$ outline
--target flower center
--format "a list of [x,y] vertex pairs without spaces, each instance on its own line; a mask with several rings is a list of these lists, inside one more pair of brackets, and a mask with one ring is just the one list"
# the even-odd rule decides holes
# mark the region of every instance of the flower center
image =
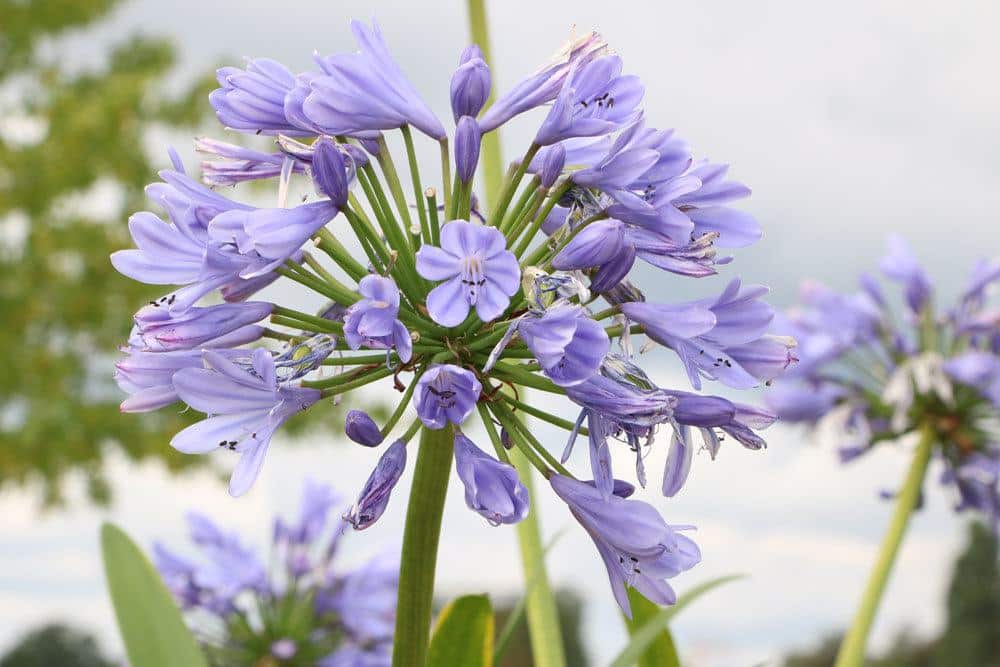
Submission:
[[470,306],[475,306],[478,300],[478,291],[484,286],[486,281],[482,259],[479,253],[475,252],[464,257],[461,264],[461,278],[466,290],[466,297]]

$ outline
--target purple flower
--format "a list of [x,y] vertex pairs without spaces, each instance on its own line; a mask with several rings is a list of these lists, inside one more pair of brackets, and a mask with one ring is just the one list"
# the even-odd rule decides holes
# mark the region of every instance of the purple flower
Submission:
[[564,83],[554,103],[535,136],[534,143],[543,146],[578,137],[588,137],[608,134],[636,120],[640,114],[638,106],[645,91],[637,76],[621,76],[622,62],[618,56],[604,56],[574,69]]
[[345,421],[345,434],[353,441],[367,447],[373,447],[382,443],[384,437],[381,433],[379,428],[368,414],[359,410],[350,410],[347,415]]
[[907,303],[914,313],[919,313],[928,302],[933,288],[928,277],[905,240],[897,235],[891,235],[888,240],[889,252],[880,262],[880,269],[886,276],[903,284]]
[[412,339],[404,324],[398,319],[399,305],[399,291],[394,281],[390,278],[373,275],[367,275],[358,283],[358,291],[364,298],[351,306],[348,310],[344,319],[344,336],[350,348],[356,350],[363,346],[373,349],[396,349],[397,354],[404,363],[409,362],[412,356]]
[[353,163],[345,162],[345,156],[332,140],[323,136],[314,143],[314,153],[311,164],[312,176],[318,191],[330,199],[331,204],[339,210],[344,208],[348,201],[350,180],[353,176]]
[[474,306],[481,321],[490,322],[503,314],[519,287],[520,268],[515,255],[506,249],[506,239],[497,228],[454,219],[441,228],[441,247],[422,245],[416,256],[416,269],[421,276],[432,281],[447,281],[436,287],[428,294],[426,304],[431,317],[440,325],[448,327],[456,326],[464,321],[470,308]]
[[668,421],[672,416],[675,400],[660,389],[642,389],[632,384],[608,377],[601,372],[580,383],[566,388],[567,396],[577,404],[611,419],[620,425],[639,427],[649,427]]
[[457,123],[462,116],[476,117],[485,104],[489,96],[491,85],[491,77],[489,68],[479,47],[474,44],[464,48],[459,60],[459,66],[452,77],[450,87],[450,96],[454,119]]
[[[156,184],[163,187],[150,186],[147,190],[152,199],[161,194],[161,201],[171,214],[172,224],[168,224],[150,212],[138,212],[129,219],[129,229],[137,248],[112,252],[111,262],[120,273],[141,282],[160,285],[184,285],[188,287],[179,291],[169,306],[171,311],[180,312],[214,289],[232,281],[246,268],[250,260],[209,239],[202,216],[215,215],[223,211],[245,208],[211,193],[210,208],[203,206],[206,202],[188,196],[186,192],[166,184]],[[162,172],[177,177],[177,182],[186,182],[186,177],[172,172]],[[202,187],[191,182],[194,188]]]
[[195,150],[222,158],[217,160],[206,160],[201,162],[202,180],[207,184],[214,187],[230,186],[245,182],[279,177],[289,164],[292,173],[305,173],[306,163],[282,152],[272,152],[268,153],[204,137],[195,138]]
[[455,134],[455,151],[456,173],[462,183],[469,183],[473,179],[479,158],[480,150],[481,134],[478,124],[472,116],[464,116],[459,119]]
[[333,55],[318,60],[322,74],[299,80],[307,86],[309,91],[301,105],[302,114],[315,126],[330,135],[355,135],[361,133],[399,128],[408,123],[437,141],[447,136],[442,125],[427,106],[392,57],[385,42],[379,25],[373,20],[371,28],[356,20],[351,22],[351,28],[360,49],[358,53]]
[[481,384],[472,372],[459,366],[447,364],[434,364],[420,377],[415,390],[414,401],[418,415],[425,427],[432,429],[441,429],[449,422],[458,425],[462,424],[474,409],[482,390]]
[[[737,278],[731,282],[719,297],[673,306],[644,303],[622,304],[622,310],[629,318],[642,324],[647,335],[654,340],[673,349],[684,363],[693,387],[701,389],[701,374],[736,388],[750,388],[772,378],[773,363],[764,363],[759,356],[772,353],[772,349],[757,349],[765,344],[758,342],[769,327],[774,316],[773,309],[758,298],[767,292],[767,288],[760,286],[743,287]],[[753,370],[769,372],[767,377],[757,377],[739,363],[741,359],[749,362],[760,361]],[[783,350],[787,351],[788,340],[783,343],[778,339],[767,339],[775,345],[784,345]],[[791,361],[786,353],[784,366]],[[745,348],[749,343],[755,343],[753,348]]]
[[284,65],[269,59],[248,60],[246,71],[231,66],[218,69],[216,77],[221,87],[210,93],[209,100],[219,120],[225,127],[249,133],[298,135],[307,134],[287,120],[284,111],[285,96],[295,84],[294,76]]
[[996,406],[1000,406],[1000,359],[995,355],[984,352],[974,351],[964,353],[945,362],[944,369],[947,374],[954,379],[965,384],[981,389],[986,397]]
[[566,163],[566,152],[562,144],[556,144],[546,151],[544,158],[541,163],[541,167],[538,171],[539,181],[540,186],[544,188],[551,188],[560,175],[561,175]]
[[268,588],[267,575],[263,564],[251,550],[243,545],[237,534],[223,532],[206,516],[193,512],[188,512],[187,519],[192,539],[206,556],[206,563],[192,570],[192,580],[199,589],[209,592],[216,605],[226,603],[228,607],[238,595],[246,591],[266,592]]
[[519,321],[515,326],[548,377],[560,386],[571,386],[585,381],[597,371],[610,348],[610,341],[602,326],[591,318],[583,307],[570,304],[561,304],[547,309],[538,316],[529,316]]
[[[145,412],[158,409],[179,400],[172,381],[174,373],[184,368],[199,368],[203,367],[202,350],[183,350],[163,352],[147,352],[136,349],[126,349],[128,356],[115,364],[115,380],[119,387],[130,396],[121,403],[121,412]],[[248,355],[248,351],[220,349],[218,353],[231,358]]]
[[467,506],[481,515],[493,526],[516,523],[526,518],[529,508],[528,491],[519,480],[516,469],[511,465],[498,461],[481,450],[462,433],[457,432],[454,439],[454,453],[456,464],[456,471],[465,488],[465,498]]
[[309,238],[334,218],[339,212],[333,202],[325,200],[288,208],[262,208],[247,210],[232,210],[216,216],[209,225],[209,233],[216,242],[234,244],[241,254],[250,256],[252,260],[249,266],[239,274],[244,278],[253,278],[273,271],[295,255]]
[[357,530],[362,530],[370,526],[382,516],[388,504],[391,492],[405,469],[406,459],[406,442],[397,440],[385,450],[358,496],[357,500],[344,518]]
[[[337,579],[335,588],[323,592],[317,600],[317,609],[319,613],[331,612],[336,614],[355,642],[367,644],[391,642],[394,630],[399,574],[399,554],[395,552],[383,552],[360,567]],[[383,655],[383,661],[370,663],[375,667],[383,667],[388,664]]]
[[206,307],[192,307],[180,314],[172,314],[169,309],[170,297],[164,297],[165,300],[151,302],[138,311],[134,317],[138,335],[146,351],[162,351],[185,350],[202,346],[219,337],[234,334],[243,342],[259,339],[264,329],[253,324],[270,315],[273,304],[262,302],[227,303]]
[[341,496],[335,492],[329,485],[317,482],[311,479],[306,479],[303,484],[298,520],[294,524],[286,525],[279,519],[277,524],[281,525],[280,535],[281,541],[295,545],[309,546],[316,541],[323,532],[327,525],[330,510],[341,501]]
[[196,454],[207,453],[221,448],[239,452],[241,456],[231,478],[230,493],[234,496],[242,495],[251,487],[259,473],[272,435],[295,412],[306,409],[320,398],[319,390],[278,384],[274,362],[269,352],[260,348],[253,351],[251,368],[247,369],[237,365],[214,351],[206,350],[203,357],[208,368],[188,368],[177,372],[173,378],[175,388],[181,399],[193,408],[209,415],[206,419],[182,430],[171,440],[171,445],[182,452]]
[[483,132],[488,132],[502,125],[515,116],[554,100],[561,89],[564,82],[574,67],[581,67],[607,52],[607,45],[598,33],[593,32],[569,41],[538,70],[521,81],[512,89],[499,98],[484,114],[480,123]]
[[782,420],[793,422],[807,421],[814,422],[830,411],[844,394],[843,389],[827,384],[816,385],[791,379],[775,383],[765,395],[764,399],[768,406],[776,412]]
[[606,498],[591,485],[558,475],[553,475],[549,481],[554,491],[568,506],[571,512],[592,538],[605,564],[614,595],[625,615],[631,618],[631,611],[625,587],[630,585],[648,599],[658,604],[668,605],[676,602],[676,595],[665,580],[691,568],[701,560],[700,551],[694,542],[666,524],[653,507],[641,501],[624,499],[614,495]]
[[294,657],[298,650],[298,646],[294,640],[287,638],[283,638],[272,642],[270,648],[270,652],[272,656],[280,660],[288,660]]

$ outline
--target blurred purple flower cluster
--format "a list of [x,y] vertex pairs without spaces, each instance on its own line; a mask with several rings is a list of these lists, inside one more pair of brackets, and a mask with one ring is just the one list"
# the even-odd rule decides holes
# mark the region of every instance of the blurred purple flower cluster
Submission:
[[272,538],[267,559],[245,545],[239,535],[218,526],[207,517],[194,511],[186,515],[190,536],[199,558],[188,557],[158,542],[154,546],[154,561],[163,579],[179,603],[208,652],[226,664],[252,665],[271,657],[283,664],[323,667],[374,667],[390,664],[398,577],[399,554],[386,552],[348,571],[334,564],[346,523],[334,511],[344,503],[331,487],[308,480],[304,483],[300,512],[295,521],[274,520]]
[[801,304],[780,318],[779,326],[797,338],[799,363],[767,393],[767,403],[786,421],[819,425],[839,439],[841,460],[850,461],[871,450],[875,445],[921,429],[932,431],[937,453],[945,466],[942,481],[958,489],[957,509],[978,509],[996,524],[1000,519],[1000,306],[989,298],[1000,283],[1000,260],[981,260],[974,266],[970,280],[951,307],[943,310],[936,302],[933,284],[904,239],[891,237],[888,252],[879,265],[882,274],[902,287],[902,303],[895,306],[874,275],[862,274],[859,291],[845,295],[813,282],[802,287]]

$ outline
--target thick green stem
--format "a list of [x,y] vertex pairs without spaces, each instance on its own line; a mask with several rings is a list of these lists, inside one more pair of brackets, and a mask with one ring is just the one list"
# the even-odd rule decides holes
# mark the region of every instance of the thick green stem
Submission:
[[853,622],[840,648],[834,667],[859,667],[864,663],[867,640],[880,602],[906,530],[910,516],[917,504],[935,439],[934,430],[926,425],[922,430],[920,439],[903,486],[898,495],[890,524],[886,532],[875,564],[871,572]]
[[393,667],[424,667],[429,640],[437,554],[442,516],[453,456],[453,430],[450,425],[442,430],[422,429],[407,513],[403,539],[393,652]]

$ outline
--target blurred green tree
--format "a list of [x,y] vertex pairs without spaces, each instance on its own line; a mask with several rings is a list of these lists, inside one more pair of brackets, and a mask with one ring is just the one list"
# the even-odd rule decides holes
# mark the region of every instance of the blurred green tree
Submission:
[[175,409],[139,417],[121,415],[116,407],[120,397],[111,379],[112,352],[124,341],[133,311],[159,291],[121,278],[109,264],[108,253],[129,244],[125,220],[129,211],[144,207],[141,190],[156,172],[142,145],[150,127],[190,126],[200,120],[211,79],[205,76],[174,97],[165,96],[163,81],[175,63],[173,48],[163,40],[134,35],[112,49],[100,71],[73,71],[57,57],[45,59],[41,49],[66,32],[88,27],[107,15],[119,0],[0,0],[0,201],[0,347],[3,351],[3,371],[0,375],[0,486],[40,481],[46,505],[61,502],[64,475],[71,470],[85,473],[91,498],[104,503],[111,494],[102,472],[103,455],[113,446],[135,460],[156,456],[173,469],[200,462],[198,457],[182,457],[166,446],[170,435],[192,418]]
[[103,656],[94,638],[87,634],[60,624],[50,624],[29,632],[0,659],[0,667],[113,667],[114,663]]
[[1000,667],[1000,568],[998,564],[998,548],[995,534],[981,523],[975,522],[970,525],[969,545],[956,563],[949,590],[947,605],[948,614],[946,627],[935,648],[932,663],[935,667],[971,666],[980,667]]

